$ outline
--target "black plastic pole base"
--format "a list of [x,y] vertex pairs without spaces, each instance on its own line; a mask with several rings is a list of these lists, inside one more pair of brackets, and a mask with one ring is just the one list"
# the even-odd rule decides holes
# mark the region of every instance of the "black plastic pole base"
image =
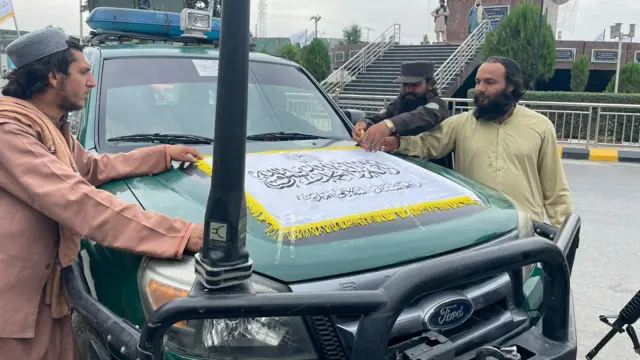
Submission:
[[227,266],[213,267],[209,266],[202,261],[201,253],[197,253],[195,256],[195,268],[196,276],[205,288],[210,289],[220,289],[240,284],[249,279],[252,275],[252,267],[253,263],[250,257],[247,261],[235,266]]

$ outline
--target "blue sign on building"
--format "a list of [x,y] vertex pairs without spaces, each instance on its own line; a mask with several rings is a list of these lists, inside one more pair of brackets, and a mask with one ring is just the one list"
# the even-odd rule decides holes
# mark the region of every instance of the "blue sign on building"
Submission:
[[499,6],[484,6],[483,9],[484,14],[484,18],[489,20],[490,22],[489,26],[491,31],[497,28],[501,19],[506,16],[509,12],[509,5],[501,5]]

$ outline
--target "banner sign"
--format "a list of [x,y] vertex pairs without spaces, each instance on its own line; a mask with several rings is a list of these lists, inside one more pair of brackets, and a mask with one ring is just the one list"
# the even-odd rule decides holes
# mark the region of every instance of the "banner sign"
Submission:
[[484,14],[483,19],[488,19],[489,21],[490,30],[493,30],[497,28],[501,19],[506,16],[509,12],[509,5],[502,5],[498,6],[483,6],[483,10]]
[[575,59],[576,52],[576,48],[557,48],[556,51],[556,61],[559,62],[573,62]]
[[610,49],[592,49],[591,62],[598,63],[617,63],[618,57],[618,51]]
[[[247,207],[252,216],[267,225],[267,233],[281,240],[285,237],[290,240],[308,237],[349,228],[414,216],[427,212],[447,210],[480,203],[479,199],[469,190],[444,177],[410,162],[383,152],[367,152],[358,147],[334,147],[328,148],[260,152],[247,154],[245,186]],[[212,175],[212,159],[210,157],[195,164],[207,174]]]

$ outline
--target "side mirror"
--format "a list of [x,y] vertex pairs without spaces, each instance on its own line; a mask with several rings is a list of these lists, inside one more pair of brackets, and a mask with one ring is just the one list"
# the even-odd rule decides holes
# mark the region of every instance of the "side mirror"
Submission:
[[362,111],[353,109],[347,109],[342,111],[344,112],[344,113],[354,126],[358,121],[359,121],[366,117],[366,113]]

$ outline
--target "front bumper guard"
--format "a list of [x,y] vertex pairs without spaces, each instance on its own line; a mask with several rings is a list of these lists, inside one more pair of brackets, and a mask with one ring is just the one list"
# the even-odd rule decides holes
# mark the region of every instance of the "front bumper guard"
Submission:
[[[504,272],[518,273],[523,266],[540,263],[544,272],[543,302],[551,316],[543,315],[539,327],[538,341],[571,345],[576,334],[570,334],[572,315],[570,296],[570,272],[566,256],[574,248],[573,243],[579,232],[581,221],[579,215],[571,214],[550,241],[539,237],[530,238],[489,247],[457,256],[411,264],[396,273],[377,290],[315,293],[280,293],[246,294],[211,297],[203,295],[185,297],[168,302],[151,313],[145,326],[140,330],[116,315],[90,295],[78,264],[74,264],[64,269],[63,278],[71,299],[73,309],[83,316],[99,332],[109,338],[109,343],[129,359],[162,360],[164,351],[163,340],[168,329],[178,321],[227,318],[274,317],[281,316],[362,315],[356,334],[351,359],[356,360],[385,360],[390,330],[401,312],[418,296]],[[514,301],[521,302],[524,296],[521,282],[512,281]],[[523,335],[535,336],[530,330]],[[538,359],[557,359],[543,356]]]

